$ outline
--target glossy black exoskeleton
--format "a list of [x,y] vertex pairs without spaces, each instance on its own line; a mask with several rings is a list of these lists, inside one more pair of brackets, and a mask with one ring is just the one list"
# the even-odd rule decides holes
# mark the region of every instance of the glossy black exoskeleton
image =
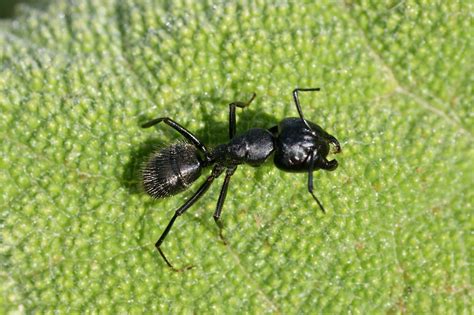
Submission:
[[178,193],[188,188],[193,182],[199,178],[203,169],[213,165],[212,172],[196,192],[177,210],[163,233],[155,245],[162,257],[170,268],[176,270],[167,259],[160,247],[173,225],[177,217],[181,215],[197,201],[208,189],[213,181],[225,171],[225,178],[218,200],[216,209],[213,216],[220,230],[220,235],[223,239],[220,218],[230,179],[239,164],[248,164],[252,166],[261,166],[273,153],[274,157],[274,164],[280,169],[287,172],[303,172],[308,173],[308,190],[323,212],[324,208],[313,192],[313,171],[320,169],[331,171],[337,168],[338,164],[336,160],[326,160],[330,150],[330,145],[334,145],[333,153],[338,153],[342,150],[337,139],[325,131],[319,126],[304,119],[297,92],[304,91],[319,91],[319,88],[298,88],[293,91],[294,101],[300,118],[285,118],[278,125],[268,129],[256,128],[251,129],[240,135],[236,136],[236,120],[235,113],[236,107],[243,108],[249,106],[255,97],[255,92],[248,102],[234,102],[229,105],[229,142],[217,146],[212,150],[208,150],[205,145],[189,131],[168,117],[157,118],[142,125],[144,129],[161,122],[165,123],[180,133],[187,141],[174,144],[168,147],[163,148],[151,156],[143,169],[143,184],[147,193],[156,198],[161,198]]

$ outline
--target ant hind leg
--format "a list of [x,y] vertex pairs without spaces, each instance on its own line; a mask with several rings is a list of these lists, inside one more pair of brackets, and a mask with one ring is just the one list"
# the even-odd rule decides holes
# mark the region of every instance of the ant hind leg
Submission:
[[161,117],[152,120],[146,123],[142,124],[141,128],[148,128],[157,124],[161,122],[165,123],[180,133],[184,137],[189,141],[199,150],[203,153],[207,160],[210,160],[210,155],[207,149],[203,143],[192,133],[188,130],[173,120],[168,117]]
[[169,233],[177,217],[180,216],[187,210],[197,201],[201,198],[208,189],[214,180],[216,178],[223,172],[223,168],[215,166],[212,173],[195,193],[177,210],[164,231],[156,243],[155,246],[166,263],[172,270],[177,272],[187,270],[192,268],[194,266],[188,266],[180,269],[176,269],[169,261],[164,254],[161,248],[163,242]]

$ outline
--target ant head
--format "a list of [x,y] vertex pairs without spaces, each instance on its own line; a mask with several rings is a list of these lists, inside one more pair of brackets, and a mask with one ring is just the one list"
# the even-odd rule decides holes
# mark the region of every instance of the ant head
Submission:
[[289,172],[306,172],[318,169],[333,170],[337,168],[337,160],[328,161],[326,158],[331,149],[331,144],[333,147],[333,153],[339,153],[341,149],[340,145],[336,138],[330,135],[319,126],[311,122],[297,118],[286,118],[278,125],[278,134],[276,134],[274,163],[280,169]]

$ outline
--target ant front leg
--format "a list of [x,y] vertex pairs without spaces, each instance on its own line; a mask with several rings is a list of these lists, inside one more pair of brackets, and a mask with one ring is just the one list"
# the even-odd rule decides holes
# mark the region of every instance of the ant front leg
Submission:
[[310,157],[309,155],[310,161],[310,167],[308,170],[308,190],[309,192],[312,196],[315,201],[316,201],[320,208],[323,213],[327,213],[325,209],[319,200],[315,195],[313,192],[313,171],[315,164],[314,152],[311,152]]
[[214,219],[219,229],[219,235],[224,244],[227,245],[227,242],[222,234],[223,228],[222,221],[221,223],[220,218],[223,206],[227,193],[229,182],[231,177],[234,173],[237,167],[238,166],[233,166],[235,167],[229,168],[227,169],[226,174],[224,181],[218,200],[215,212],[213,216]]
[[245,102],[234,102],[230,104],[229,105],[229,137],[231,140],[235,136],[236,130],[236,118],[235,111],[236,107],[243,108],[249,106],[251,102],[255,99],[256,95],[254,92],[251,98],[248,102],[244,103]]

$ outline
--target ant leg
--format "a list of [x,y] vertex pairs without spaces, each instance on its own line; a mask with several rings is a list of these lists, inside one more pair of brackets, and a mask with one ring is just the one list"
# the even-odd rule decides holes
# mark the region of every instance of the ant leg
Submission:
[[315,162],[314,159],[314,152],[312,152],[310,156],[310,167],[308,170],[308,190],[312,196],[319,206],[323,213],[327,213],[326,212],[323,206],[313,192],[313,171]]
[[312,130],[308,123],[307,122],[304,118],[300,104],[298,96],[298,92],[315,91],[320,91],[320,88],[295,88],[297,89],[293,90],[293,96],[296,107],[300,117],[303,121],[306,126],[309,130]]
[[192,197],[187,200],[179,209],[177,209],[174,215],[168,224],[166,228],[156,243],[155,246],[166,263],[172,270],[177,271],[187,270],[192,268],[192,266],[189,266],[182,269],[178,269],[174,268],[164,254],[160,247],[171,229],[177,217],[180,216],[198,200],[208,189],[216,177],[217,178],[223,171],[223,169],[217,166],[215,166],[212,171],[212,173],[195,193]]
[[214,213],[213,217],[216,223],[219,228],[219,235],[221,239],[226,246],[227,242],[223,236],[222,232],[223,228],[222,221],[221,223],[220,218],[223,206],[227,193],[229,182],[231,177],[234,173],[237,167],[238,166],[233,166],[235,167],[229,168],[227,169],[226,174],[224,181],[218,200],[215,212]]
[[177,131],[189,141],[204,154],[204,155],[208,160],[210,155],[207,149],[203,143],[193,134],[185,128],[176,122],[171,119],[167,117],[162,117],[151,120],[140,127],[144,128],[148,128],[163,121],[165,123]]
[[243,108],[249,106],[251,102],[255,99],[256,95],[254,92],[251,98],[248,102],[244,103],[245,102],[234,102],[230,104],[229,105],[229,137],[231,140],[234,136],[236,132],[236,120],[235,111],[236,107]]

